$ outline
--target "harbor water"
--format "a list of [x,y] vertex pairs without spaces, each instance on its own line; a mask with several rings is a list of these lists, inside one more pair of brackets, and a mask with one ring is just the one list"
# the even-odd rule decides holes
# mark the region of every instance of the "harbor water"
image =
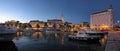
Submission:
[[68,35],[72,33],[67,32],[65,33],[50,33],[34,32],[35,33],[27,32],[22,33],[24,32],[17,32],[17,36],[15,37],[14,38],[12,41],[6,42],[0,42],[0,51],[4,50],[4,51],[8,50],[9,51],[105,51],[106,42],[107,38],[107,35],[104,36],[103,39],[102,39],[98,42],[92,42],[88,41],[90,42],[82,41],[73,41],[68,39]]

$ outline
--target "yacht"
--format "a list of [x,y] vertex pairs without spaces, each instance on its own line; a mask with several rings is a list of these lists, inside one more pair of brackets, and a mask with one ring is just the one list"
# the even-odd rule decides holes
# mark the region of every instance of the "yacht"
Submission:
[[108,32],[104,31],[105,32],[102,31],[98,31],[92,30],[89,28],[85,28],[87,29],[84,29],[86,33],[86,34],[91,35],[96,35],[105,36],[103,35],[108,34]]
[[12,28],[8,28],[3,25],[5,24],[0,24],[0,41],[11,41],[16,35],[17,29]]
[[68,39],[77,40],[90,40],[90,41],[94,40],[98,40],[98,41],[103,38],[103,35],[107,33],[106,32],[94,31],[89,29],[85,29],[83,30],[79,30],[76,35],[71,35],[67,36],[70,38]]

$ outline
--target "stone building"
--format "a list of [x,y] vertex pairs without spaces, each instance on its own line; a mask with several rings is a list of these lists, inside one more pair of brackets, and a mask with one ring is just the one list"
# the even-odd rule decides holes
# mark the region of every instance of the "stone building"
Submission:
[[111,4],[110,7],[106,10],[94,13],[90,15],[90,28],[94,30],[109,30],[113,29],[113,9]]
[[57,28],[59,28],[60,26],[60,25],[64,24],[64,16],[62,14],[61,19],[51,19],[47,20],[47,23],[48,27],[54,27],[55,24]]
[[5,24],[6,27],[11,28],[18,28],[19,22],[20,21],[11,20],[10,21],[6,21]]
[[[40,29],[44,27],[45,23],[43,21],[39,21],[39,20],[31,20],[29,23],[33,29],[38,29],[38,26],[39,26],[39,29]],[[37,25],[39,25],[37,26]]]

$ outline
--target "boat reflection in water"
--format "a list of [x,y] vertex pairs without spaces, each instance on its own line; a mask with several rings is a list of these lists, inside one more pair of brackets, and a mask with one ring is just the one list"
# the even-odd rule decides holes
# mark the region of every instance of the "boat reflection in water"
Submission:
[[18,50],[14,42],[12,41],[0,41],[0,51],[18,51]]
[[[69,41],[68,37],[69,33],[57,33],[49,34],[45,34],[41,32],[34,32],[33,34],[29,34],[25,35],[23,32],[23,35],[22,33],[20,37],[19,35],[12,41],[14,41],[19,51],[104,51],[105,46],[105,42],[106,42],[103,37],[102,41],[101,39],[101,42],[89,42],[75,41]],[[105,40],[107,38],[105,35]]]

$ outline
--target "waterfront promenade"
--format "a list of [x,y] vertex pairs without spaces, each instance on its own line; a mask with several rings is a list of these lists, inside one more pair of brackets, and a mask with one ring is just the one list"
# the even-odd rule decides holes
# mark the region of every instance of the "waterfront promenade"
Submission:
[[108,35],[108,39],[106,45],[105,51],[120,51],[120,31],[110,31]]

